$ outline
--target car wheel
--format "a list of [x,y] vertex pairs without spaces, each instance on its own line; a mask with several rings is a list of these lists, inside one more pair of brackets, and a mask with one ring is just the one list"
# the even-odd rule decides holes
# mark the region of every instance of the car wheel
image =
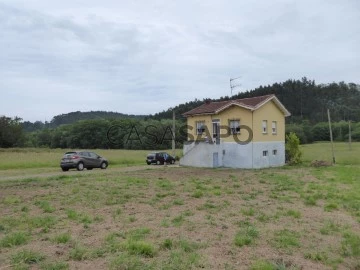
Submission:
[[162,164],[161,163],[159,160],[155,163],[158,165]]
[[65,172],[69,170],[69,168],[61,168],[63,172],[64,171]]
[[151,163],[152,162],[147,162],[147,165],[150,165]]
[[79,162],[77,165],[77,169],[78,171],[82,171],[84,169],[84,165],[83,162]]
[[171,160],[171,164],[174,164],[175,162],[175,160]]
[[106,162],[102,162],[100,168],[102,169],[106,169],[107,167],[107,163]]

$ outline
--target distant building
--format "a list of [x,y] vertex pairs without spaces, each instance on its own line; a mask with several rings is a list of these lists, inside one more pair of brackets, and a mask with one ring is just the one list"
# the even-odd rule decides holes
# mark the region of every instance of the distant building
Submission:
[[188,140],[184,145],[184,155],[180,161],[180,165],[200,167],[221,167],[244,168],[260,168],[276,166],[281,166],[285,164],[285,117],[290,116],[289,112],[279,100],[273,95],[266,95],[257,97],[215,102],[208,101],[198,107],[183,114],[187,118],[188,132]]

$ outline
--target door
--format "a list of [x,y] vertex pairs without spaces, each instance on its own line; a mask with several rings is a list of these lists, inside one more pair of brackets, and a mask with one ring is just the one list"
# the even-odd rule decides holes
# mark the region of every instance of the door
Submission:
[[220,142],[220,120],[218,119],[213,119],[212,122],[212,128],[213,136],[213,140],[215,140],[218,145]]
[[92,152],[87,153],[89,154],[89,158],[90,164],[92,167],[100,167],[100,164],[101,160],[100,160],[98,155]]
[[218,152],[214,152],[213,155],[213,167],[219,167],[218,156]]

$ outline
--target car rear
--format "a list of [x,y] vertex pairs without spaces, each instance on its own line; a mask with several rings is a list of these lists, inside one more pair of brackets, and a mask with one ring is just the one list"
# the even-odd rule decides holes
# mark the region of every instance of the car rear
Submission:
[[61,169],[65,171],[71,168],[76,168],[78,163],[79,162],[81,158],[79,154],[76,152],[66,152],[61,160],[60,165]]
[[146,159],[146,163],[149,165],[153,163],[156,163],[156,155],[155,153],[151,153],[149,154],[148,154]]

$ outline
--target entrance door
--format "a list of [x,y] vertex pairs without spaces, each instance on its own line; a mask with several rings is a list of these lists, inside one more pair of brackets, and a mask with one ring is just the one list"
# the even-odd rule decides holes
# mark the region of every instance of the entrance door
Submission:
[[218,152],[214,152],[213,155],[213,166],[214,168],[219,167],[218,156]]

